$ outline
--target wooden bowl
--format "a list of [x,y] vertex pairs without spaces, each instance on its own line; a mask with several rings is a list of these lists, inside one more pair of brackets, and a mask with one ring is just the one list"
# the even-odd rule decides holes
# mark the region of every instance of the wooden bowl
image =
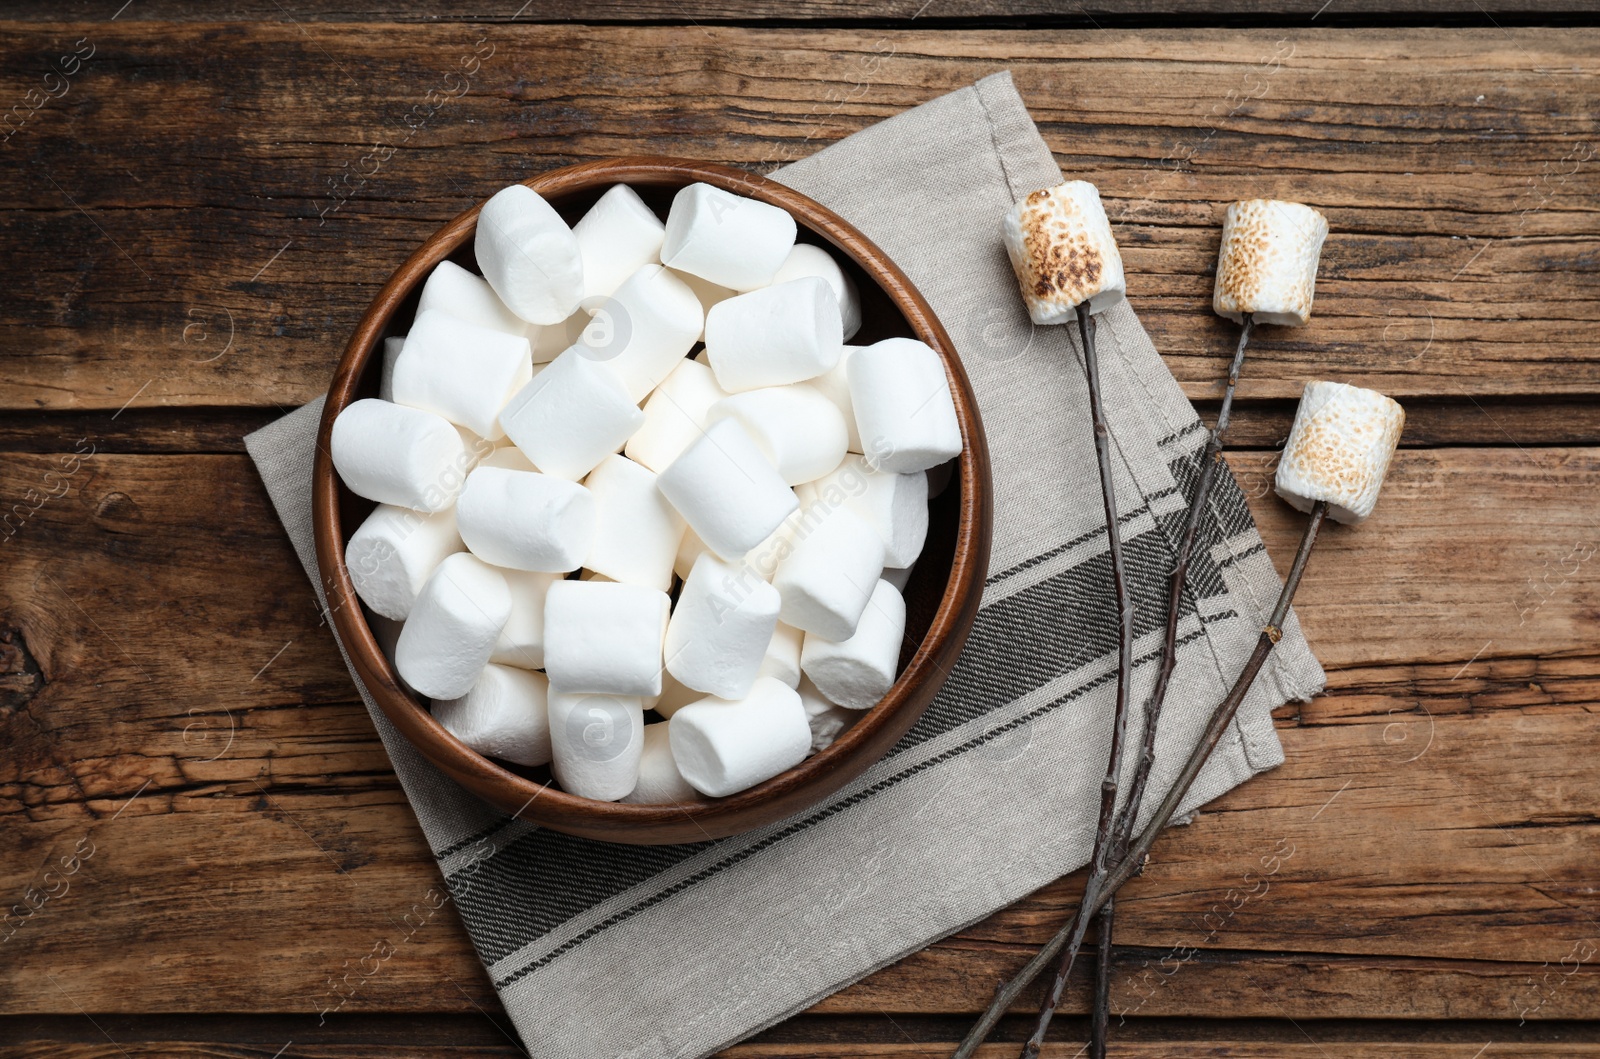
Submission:
[[899,335],[919,338],[941,354],[966,444],[948,489],[931,504],[928,543],[906,590],[908,621],[899,677],[887,696],[826,749],[765,783],[725,798],[674,805],[634,805],[582,799],[551,785],[547,768],[527,769],[486,758],[458,741],[402,686],[369,626],[344,562],[344,542],[375,505],[348,492],[333,469],[329,445],[334,418],[354,400],[377,395],[383,339],[408,329],[424,281],[435,265],[448,258],[476,272],[472,249],[478,208],[464,212],[434,234],[394,272],[358,324],[334,375],[320,424],[314,470],[314,527],[319,569],[335,627],[360,677],[390,720],[438,768],[484,800],[533,823],[580,836],[634,844],[674,844],[724,837],[781,820],[826,798],[880,759],[919,719],[950,672],[973,624],[984,586],[991,535],[991,491],[988,455],[975,397],[950,340],[923,297],[884,253],[837,215],[789,188],[757,175],[709,163],[652,157],[636,157],[564,167],[525,181],[572,223],[612,184],[629,183],[663,218],[677,189],[699,181],[785,208],[798,222],[801,240],[829,247],[855,280],[862,296],[863,324],[855,345]]

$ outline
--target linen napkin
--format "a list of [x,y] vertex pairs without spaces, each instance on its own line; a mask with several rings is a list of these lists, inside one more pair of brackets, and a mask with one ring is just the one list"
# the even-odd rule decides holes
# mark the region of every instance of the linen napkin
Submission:
[[[530,1053],[553,1059],[701,1057],[800,1011],[830,993],[969,924],[1087,862],[1090,853],[1115,686],[1116,613],[1081,360],[1070,327],[1035,327],[1028,321],[1000,241],[999,218],[1016,199],[1064,179],[1005,72],[881,122],[777,173],[776,178],[837,211],[886,251],[926,296],[952,336],[975,388],[993,455],[995,539],[982,608],[967,647],[933,706],[891,754],[828,802],[766,829],[714,842],[668,847],[615,846],[539,829],[486,806],[437,772],[398,734],[357,682],[479,954]],[[1101,315],[1099,328],[1124,542],[1138,611],[1132,733],[1157,668],[1167,581],[1206,433],[1127,303]],[[1235,481],[1225,473],[1215,489],[1189,580],[1176,674],[1163,718],[1147,811],[1153,808],[1254,644],[1280,585]],[[1186,797],[1186,813],[1283,760],[1269,710],[1322,689],[1323,673],[1293,620],[1228,734]],[[320,399],[245,439],[313,585],[317,586],[309,490]]]

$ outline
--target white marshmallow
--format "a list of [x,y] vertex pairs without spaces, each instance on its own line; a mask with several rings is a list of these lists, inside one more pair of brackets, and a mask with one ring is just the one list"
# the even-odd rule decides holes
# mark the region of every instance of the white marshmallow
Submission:
[[663,591],[671,589],[674,562],[686,525],[656,487],[657,475],[621,455],[608,455],[583,483],[594,498],[597,517],[584,567],[619,582],[637,584]]
[[813,386],[838,407],[845,421],[847,432],[847,447],[849,452],[860,453],[863,448],[850,396],[848,376],[848,362],[854,352],[863,347],[843,345],[838,363],[830,370],[809,381],[809,385]]
[[885,544],[885,564],[897,568],[909,567],[921,553],[929,529],[927,475],[924,471],[902,474],[874,471],[867,465],[864,456],[851,454],[838,469],[814,483],[819,499],[830,506],[849,506],[873,526]]
[[357,594],[368,607],[389,619],[404,620],[409,614],[419,592],[438,564],[447,556],[466,548],[458,534],[454,509],[430,514],[385,504],[376,507],[346,543],[345,560]]
[[896,589],[903,596],[910,579],[915,569],[914,565],[901,568],[886,568],[882,575],[882,579]]
[[712,423],[658,478],[658,487],[705,544],[724,559],[737,559],[769,536],[798,505],[798,499],[744,428],[732,419]]
[[[687,283],[701,302],[703,314],[708,314],[713,306],[735,295],[736,291],[713,283],[691,273],[669,270],[673,274]],[[703,337],[703,327],[702,333],[697,339]]]
[[[367,615],[368,625],[383,654],[393,666],[397,643],[404,626],[403,622],[390,619],[375,613]],[[415,690],[402,678],[398,678],[398,683],[409,693],[415,695]]]
[[708,412],[707,422],[730,418],[740,422],[787,483],[795,486],[822,477],[839,466],[847,451],[848,437],[842,415],[835,404],[813,387],[803,384],[762,388],[734,394],[717,402]]
[[439,310],[430,310],[418,315],[395,365],[393,391],[397,403],[432,411],[490,440],[502,435],[498,415],[513,395],[531,380],[531,356],[528,340],[457,319]]
[[1125,299],[1125,279],[1122,261],[1097,189],[1086,181],[1072,181],[1031,193],[1002,218],[1002,236],[1032,322],[1043,326],[1074,320],[1077,306],[1087,301],[1091,314],[1102,311]]
[[852,636],[884,568],[882,542],[875,530],[851,509],[843,508],[829,512],[807,534],[796,536],[791,553],[779,564],[773,583],[782,597],[781,619],[789,625],[830,640],[843,641]]
[[544,613],[546,596],[550,585],[561,579],[559,574],[498,568],[507,583],[512,602],[511,613],[498,638],[490,659],[492,663],[533,670],[544,667]]
[[859,330],[861,323],[860,296],[854,281],[841,267],[832,254],[818,246],[797,242],[772,280],[773,286],[812,275],[824,279],[833,291],[840,307],[843,340],[848,341]]
[[1275,476],[1275,489],[1279,496],[1300,511],[1310,511],[1317,501],[1329,501],[1329,517],[1339,523],[1359,523],[1372,513],[1406,420],[1401,405],[1376,391],[1328,381],[1307,382]]
[[772,677],[791,687],[798,687],[802,674],[800,662],[804,633],[799,630],[780,621],[776,626],[763,656],[757,677]]
[[1299,203],[1258,199],[1235,202],[1226,209],[1213,296],[1213,308],[1218,314],[1241,324],[1245,313],[1253,313],[1255,323],[1298,327],[1307,323],[1312,310],[1315,282],[1321,249],[1329,230],[1326,218],[1316,210]]
[[640,760],[638,781],[633,791],[620,800],[632,804],[667,804],[697,801],[702,797],[683,777],[672,756],[667,722],[645,724],[642,755]]
[[644,404],[644,423],[629,439],[624,451],[628,457],[659,473],[672,463],[685,448],[702,435],[710,408],[728,395],[716,382],[711,368],[697,361],[684,359],[679,361]]
[[592,323],[592,315],[588,310],[581,308],[561,322],[546,326],[528,325],[532,360],[535,365],[549,363],[579,341]]
[[393,383],[394,365],[405,344],[405,336],[392,336],[384,339],[382,349],[382,366],[378,394],[378,399],[385,401],[393,401]]
[[770,284],[795,243],[797,228],[794,218],[783,209],[700,183],[684,186],[675,195],[667,218],[661,260],[664,264],[734,290],[747,291]]
[[397,672],[421,694],[433,699],[455,699],[467,694],[485,667],[511,611],[511,595],[504,579],[497,571],[469,553],[461,552],[445,557],[423,587],[400,634],[394,655]]
[[687,284],[659,264],[646,264],[637,270],[594,310],[592,321],[584,331],[579,343],[591,359],[604,363],[617,375],[632,402],[640,402],[681,363],[703,330],[704,318],[699,300]]
[[551,585],[547,594],[544,626],[545,644],[545,669],[554,689],[575,694],[603,694],[644,697],[661,694],[662,645],[671,605],[666,593],[636,585],[609,582],[564,580]]
[[574,347],[561,355],[516,394],[502,412],[500,420],[508,436],[543,473],[574,481],[584,478],[606,455],[619,451],[645,418],[609,367],[588,358],[581,347]]
[[471,460],[459,434],[449,420],[430,412],[376,399],[365,399],[352,403],[338,414],[331,433],[330,450],[335,468],[344,484],[359,497],[433,513],[452,506],[463,485]]
[[597,520],[595,499],[583,486],[544,474],[482,466],[470,474],[457,506],[459,532],[468,549],[488,563],[517,570],[565,572],[580,568],[588,550]]
[[701,554],[709,553],[709,550],[693,529],[687,526],[674,560],[674,572],[677,577],[686,579],[694,563]]
[[707,698],[678,709],[669,722],[669,743],[681,774],[696,790],[713,797],[722,797],[761,783],[802,762],[811,749],[811,730],[797,691],[774,679],[758,679],[744,698],[733,702]]
[[808,679],[801,678],[797,690],[806,713],[811,734],[811,747],[814,752],[823,750],[829,746],[861,716],[859,712],[845,709],[832,702]]
[[639,698],[610,695],[590,695],[563,693],[552,689],[548,699],[553,777],[568,794],[603,801],[616,801],[630,794],[636,786],[644,742],[643,708]]
[[631,187],[620,183],[606,191],[572,228],[582,255],[585,298],[610,296],[641,266],[658,261],[665,232],[663,223]]
[[880,580],[873,589],[869,603],[862,613],[854,635],[842,641],[831,641],[809,633],[805,638],[801,658],[801,670],[832,702],[850,709],[863,710],[874,706],[894,684],[906,622],[906,606],[900,594],[889,582]]
[[809,277],[743,294],[719,303],[708,313],[704,324],[706,357],[721,387],[730,392],[802,382],[825,373],[837,365],[843,345],[841,318],[833,291],[821,278]]
[[757,675],[777,623],[781,597],[773,587],[741,565],[727,563],[710,554],[701,555],[685,581],[669,623],[665,641],[665,669],[682,684],[724,699],[736,699],[748,692]]
[[562,322],[578,308],[584,288],[582,253],[576,236],[550,204],[529,187],[519,184],[504,188],[485,203],[478,217],[474,245],[476,261],[488,283],[512,312],[529,323],[548,325]]
[[431,310],[437,310],[469,323],[520,337],[530,338],[537,327],[521,319],[506,306],[486,280],[453,262],[445,259],[436,266],[424,284],[416,312],[418,317]]
[[548,682],[543,674],[490,663],[464,697],[433,702],[432,715],[455,737],[478,753],[525,766],[537,766],[551,761],[551,747],[548,712]]
[[962,437],[943,363],[936,352],[919,340],[896,337],[859,350],[850,357],[848,372],[853,407],[868,466],[876,470],[898,473],[922,471],[953,458],[962,451]]
[[513,444],[507,443],[494,448],[477,463],[476,467],[489,467],[528,472],[536,472],[537,468],[527,456]]
[[676,711],[689,704],[707,698],[704,692],[686,686],[677,681],[668,671],[663,673],[661,694],[655,701],[652,707],[661,717],[670,719]]

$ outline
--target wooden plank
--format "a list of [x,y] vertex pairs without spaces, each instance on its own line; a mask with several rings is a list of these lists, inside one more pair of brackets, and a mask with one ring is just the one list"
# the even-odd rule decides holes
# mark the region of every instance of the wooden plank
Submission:
[[[438,885],[437,873],[313,605],[307,587],[244,457],[95,455],[10,540],[0,584],[0,657],[0,820],[1,885],[17,898],[84,838],[95,847],[81,878],[0,949],[0,1011],[74,1011],[47,976],[71,982],[74,1000],[93,1012],[161,1010],[321,1011],[334,978],[386,939],[399,951],[346,1009],[461,1011],[493,1004],[492,992],[447,906],[406,935],[405,916]],[[1302,620],[1331,670],[1331,694],[1279,711],[1288,764],[1227,796],[1165,840],[1123,904],[1118,1002],[1148,1014],[1441,1017],[1484,1013],[1572,1018],[1593,1012],[1600,989],[1591,961],[1569,983],[1529,988],[1595,935],[1587,737],[1600,686],[1600,666],[1583,632],[1600,596],[1592,562],[1582,562],[1518,628],[1513,597],[1547,549],[1558,570],[1568,531],[1585,528],[1600,460],[1593,450],[1456,449],[1402,452],[1383,506],[1364,528],[1331,532],[1308,577]],[[1070,912],[1082,880],[1069,878],[823,1004],[827,1012],[969,1012]],[[1295,848],[1265,892],[1253,895],[1213,937],[1201,918],[1286,841]],[[0,460],[0,496],[20,497],[62,471],[61,455],[30,454]],[[1274,555],[1286,554],[1296,528],[1273,497],[1253,501]],[[1175,946],[1204,950],[1153,996],[1144,961]],[[1266,454],[1240,454],[1233,463],[1247,485],[1268,465]],[[1471,561],[1471,582],[1446,573]]]
[[[636,0],[592,0],[578,8],[561,0],[476,4],[441,10],[420,0],[393,0],[377,5],[326,4],[295,11],[254,0],[219,9],[194,0],[143,0],[116,15],[120,21],[282,21],[289,18],[303,22],[627,22],[679,24],[768,21],[805,24],[869,21],[876,24],[987,24],[1015,18],[1048,25],[1118,25],[1130,22],[1246,18],[1280,21],[1315,19],[1321,24],[1360,23],[1410,16],[1452,16],[1450,24],[1480,25],[1541,15],[1586,14],[1592,10],[1580,0],[1493,0],[1481,6],[1459,0],[1407,0],[1397,5],[1377,0],[1341,0],[1331,7],[1322,0],[1199,0],[1193,4],[1169,0],[1097,0],[1092,8],[1068,9],[1047,0],[967,0],[961,3],[914,0],[887,4],[861,0],[815,0],[787,4],[772,0]],[[12,19],[46,22],[104,19],[117,11],[111,0],[68,0],[19,6],[7,14]]]
[[[179,406],[290,407],[319,393],[360,311],[393,266],[435,226],[506,181],[567,162],[640,151],[671,152],[767,169],[997,69],[1009,67],[1065,171],[1097,181],[1121,234],[1134,301],[1177,376],[1195,396],[1214,397],[1232,332],[1207,309],[1221,204],[1251,194],[1301,198],[1327,211],[1332,223],[1312,326],[1260,335],[1241,393],[1247,399],[1292,399],[1306,378],[1330,374],[1397,394],[1464,398],[1600,394],[1592,334],[1597,314],[1597,170],[1592,161],[1596,30],[1482,29],[1439,36],[1435,30],[1069,31],[768,30],[725,27],[194,25],[117,23],[57,26],[17,23],[0,35],[0,89],[20,100],[77,39],[96,50],[60,99],[48,103],[10,140],[0,192],[0,231],[21,281],[0,299],[0,407],[93,410]],[[469,89],[410,131],[404,122],[459,62],[491,47]],[[380,164],[376,144],[397,148]]]

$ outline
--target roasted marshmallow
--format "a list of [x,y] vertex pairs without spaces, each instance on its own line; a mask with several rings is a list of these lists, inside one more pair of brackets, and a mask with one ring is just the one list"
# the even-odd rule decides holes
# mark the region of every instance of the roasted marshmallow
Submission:
[[609,454],[619,451],[644,420],[644,416],[610,368],[589,358],[580,345],[562,354],[512,398],[499,419],[511,441],[545,474],[576,481],[584,477]]
[[702,797],[683,777],[672,756],[667,722],[645,724],[642,756],[639,763],[638,781],[633,791],[620,800],[632,804],[667,804],[697,801]]
[[852,404],[867,464],[874,470],[903,474],[922,471],[953,458],[962,451],[962,437],[942,359],[930,347],[918,340],[898,337],[887,339],[856,351],[850,358],[848,372]]
[[812,634],[806,634],[801,655],[801,670],[832,702],[850,709],[863,710],[874,706],[894,684],[906,622],[906,606],[900,594],[889,582],[879,580],[853,634],[843,641],[831,641]]
[[922,471],[904,474],[874,471],[867,465],[864,457],[851,454],[838,469],[813,483],[819,500],[832,506],[850,506],[877,531],[885,546],[885,563],[892,568],[909,567],[921,554],[929,525],[927,473]]
[[577,309],[584,292],[582,253],[578,240],[553,207],[529,187],[519,184],[504,188],[485,203],[478,217],[474,246],[477,263],[488,283],[512,312],[529,323],[548,325],[564,321]]
[[852,636],[884,569],[882,542],[874,528],[848,507],[829,512],[807,533],[797,536],[789,555],[779,563],[773,582],[782,599],[780,614],[784,622],[813,635],[840,642]]
[[584,567],[619,582],[637,584],[663,591],[671,589],[674,562],[686,524],[656,487],[657,476],[648,469],[618,454],[607,456],[584,481],[595,502],[597,517]]
[[770,284],[794,245],[798,227],[793,217],[783,209],[700,183],[688,185],[675,194],[666,223],[660,261],[677,270],[687,272],[723,287],[745,292]]
[[512,602],[511,613],[499,636],[490,659],[492,663],[527,669],[542,669],[544,665],[544,613],[546,597],[550,585],[561,579],[560,574],[499,568],[507,583]]
[[538,328],[521,319],[506,306],[485,279],[447,259],[437,265],[424,283],[416,312],[417,317],[433,309],[469,323],[520,337],[531,338]]
[[644,742],[643,708],[639,698],[604,694],[575,694],[558,692],[552,687],[549,697],[549,726],[552,754],[551,768],[555,779],[568,794],[603,801],[616,801],[630,794],[636,786]]
[[1225,215],[1213,297],[1214,311],[1235,322],[1242,322],[1244,313],[1252,313],[1256,324],[1303,326],[1311,314],[1320,253],[1329,226],[1320,212],[1299,203],[1258,199],[1231,203]]
[[758,679],[747,695],[736,701],[705,699],[677,709],[669,722],[669,739],[674,758],[682,775],[694,788],[709,796],[721,797],[741,791],[773,777],[803,761],[811,749],[811,729],[797,691],[774,679]]
[[1003,239],[1032,321],[1041,325],[1058,324],[1074,319],[1078,305],[1086,302],[1093,314],[1117,304],[1126,297],[1123,264],[1096,187],[1085,181],[1071,181],[1032,193],[1005,215],[1002,224]]
[[848,435],[844,419],[837,406],[814,387],[805,384],[759,388],[731,395],[714,404],[707,414],[708,423],[728,418],[739,421],[788,485],[798,485],[822,477],[837,468],[847,453]]
[[796,243],[773,279],[773,286],[812,275],[824,279],[833,290],[840,308],[844,342],[848,340],[859,330],[861,323],[860,297],[855,284],[830,253],[812,244]]
[[597,521],[595,498],[581,485],[545,474],[482,466],[470,473],[457,505],[458,529],[469,550],[488,563],[517,570],[564,572],[580,568],[587,554]]
[[338,414],[331,433],[330,453],[339,477],[352,492],[370,500],[428,512],[440,511],[451,506],[462,488],[471,459],[459,433],[449,421],[433,413],[380,400],[364,398],[349,405]]
[[841,319],[834,291],[821,278],[809,277],[729,298],[713,307],[705,321],[706,358],[722,388],[730,393],[809,380],[829,371],[838,363],[843,343]]
[[454,699],[467,695],[486,665],[511,611],[510,593],[504,578],[494,569],[469,553],[461,552],[445,557],[422,588],[401,632],[395,651],[395,665],[399,675],[422,695],[434,699]]
[[609,582],[564,580],[551,585],[547,593],[544,628],[546,672],[554,689],[575,694],[602,694],[643,697],[661,694],[662,644],[671,606],[666,593],[641,586]]
[[345,561],[357,594],[368,607],[389,619],[404,620],[409,614],[419,592],[436,567],[447,556],[464,550],[453,509],[430,514],[390,505],[379,505],[363,522],[346,544]]
[[531,357],[528,340],[457,319],[439,310],[430,310],[417,316],[395,365],[392,390],[397,403],[431,411],[490,440],[500,436],[499,414],[513,395],[530,381]]
[[644,404],[644,423],[629,439],[624,451],[626,456],[659,473],[672,463],[688,446],[703,434],[710,408],[728,395],[716,382],[711,368],[697,361],[684,359],[679,361]]
[[665,641],[665,669],[681,684],[724,699],[738,699],[748,692],[756,679],[777,624],[780,601],[778,591],[741,564],[728,563],[709,553],[698,558],[683,586],[669,623]]
[[658,262],[665,231],[663,223],[631,187],[619,183],[608,189],[572,228],[582,256],[585,298],[611,296],[625,280],[643,265]]
[[744,428],[732,419],[712,423],[658,478],[658,487],[705,544],[724,559],[737,559],[768,537],[798,505],[798,499]]
[[526,766],[543,765],[551,760],[551,748],[548,715],[548,682],[543,674],[490,663],[463,697],[433,702],[432,714],[453,736],[478,753]]
[[1317,501],[1329,502],[1329,517],[1340,523],[1359,523],[1371,514],[1404,426],[1404,411],[1398,403],[1375,391],[1330,381],[1313,381],[1306,384],[1290,434],[1275,474],[1275,488],[1278,495],[1299,511],[1310,511]]
[[592,320],[583,333],[579,344],[591,360],[602,362],[614,372],[634,404],[644,400],[683,360],[703,330],[703,312],[699,300],[687,284],[659,264],[646,264],[637,270],[595,309]]

